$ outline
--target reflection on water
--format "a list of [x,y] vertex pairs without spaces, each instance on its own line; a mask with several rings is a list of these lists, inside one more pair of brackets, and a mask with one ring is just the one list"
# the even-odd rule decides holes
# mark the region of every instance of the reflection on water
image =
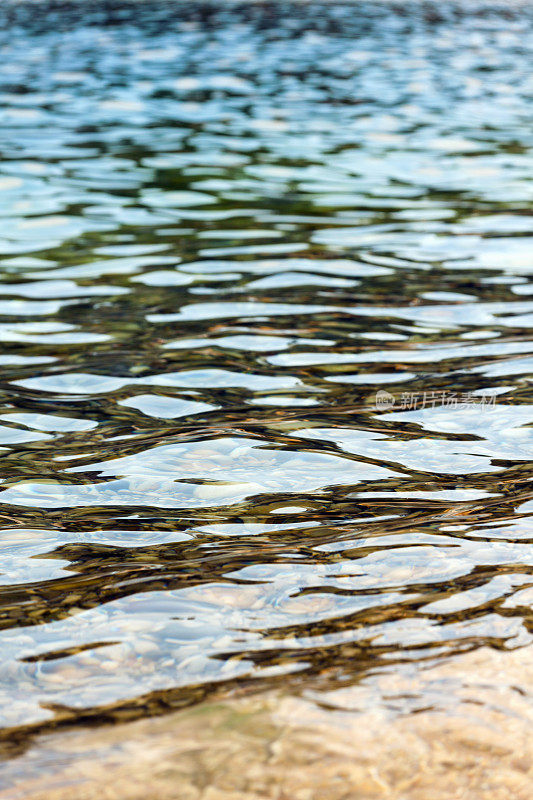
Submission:
[[[101,715],[154,713],[235,686],[283,685],[329,697],[393,663],[398,671],[485,644],[510,649],[530,642],[533,504],[529,480],[533,449],[531,256],[532,140],[527,97],[533,28],[530,6],[338,4],[190,5],[147,1],[139,3],[3,6],[0,69],[1,118],[0,353],[0,642],[3,658],[0,697],[2,730]],[[389,707],[410,711],[428,704],[424,696],[383,696]],[[394,399],[376,409],[375,396],[384,388]]]

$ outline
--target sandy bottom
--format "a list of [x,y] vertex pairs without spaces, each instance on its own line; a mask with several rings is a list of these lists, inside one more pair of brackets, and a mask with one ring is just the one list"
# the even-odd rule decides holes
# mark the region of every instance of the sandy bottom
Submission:
[[311,700],[270,693],[199,706],[189,710],[110,727],[42,736],[23,756],[3,766],[9,787],[0,791],[0,800],[291,800],[328,800],[385,798],[403,800],[530,800],[533,796],[533,648],[504,653],[483,649],[418,673],[413,679],[384,674],[372,688],[384,697],[421,692],[436,698],[433,708],[406,715],[390,713],[369,701],[364,689],[347,690],[328,699],[354,709],[349,713],[321,708]]

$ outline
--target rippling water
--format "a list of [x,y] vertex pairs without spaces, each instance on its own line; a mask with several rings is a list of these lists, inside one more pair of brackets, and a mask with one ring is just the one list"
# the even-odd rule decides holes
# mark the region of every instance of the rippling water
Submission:
[[[529,480],[533,448],[532,236],[531,7],[475,4],[228,4],[118,3],[110,4],[5,4],[1,13],[0,262],[0,526],[0,721],[6,736],[65,721],[151,713],[195,701],[221,689],[281,685],[343,708],[348,686],[368,684],[383,669],[404,670],[486,644],[513,649],[531,640],[533,501]],[[373,700],[402,712],[447,702],[443,695],[387,695]]]

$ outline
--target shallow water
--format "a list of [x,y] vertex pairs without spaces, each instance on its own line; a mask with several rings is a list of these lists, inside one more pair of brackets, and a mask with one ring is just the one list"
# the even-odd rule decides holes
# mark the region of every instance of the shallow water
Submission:
[[[0,314],[0,526],[0,722],[5,737],[67,721],[152,714],[234,688],[281,686],[327,705],[352,709],[345,687],[368,684],[384,670],[406,671],[483,645],[511,649],[531,641],[533,496],[531,492],[533,325],[531,71],[533,9],[527,5],[407,4],[203,5],[149,3],[4,5],[1,13]],[[399,712],[447,706],[447,687],[438,690],[371,694],[371,702]]]

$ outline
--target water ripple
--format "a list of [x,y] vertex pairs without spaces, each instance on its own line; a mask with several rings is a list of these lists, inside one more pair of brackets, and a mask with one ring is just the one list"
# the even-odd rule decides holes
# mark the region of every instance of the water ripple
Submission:
[[[119,16],[110,4],[8,2],[0,9],[0,99],[5,110],[0,122],[0,339],[0,528],[0,720],[2,735],[63,720],[81,721],[134,708],[136,715],[201,699],[218,687],[283,683],[294,691],[339,692],[393,662],[398,670],[484,645],[510,649],[531,641],[533,406],[531,211],[533,146],[529,92],[533,31],[531,7],[517,3],[371,4],[280,4],[122,3]],[[402,704],[415,710],[426,703],[419,695]]]

